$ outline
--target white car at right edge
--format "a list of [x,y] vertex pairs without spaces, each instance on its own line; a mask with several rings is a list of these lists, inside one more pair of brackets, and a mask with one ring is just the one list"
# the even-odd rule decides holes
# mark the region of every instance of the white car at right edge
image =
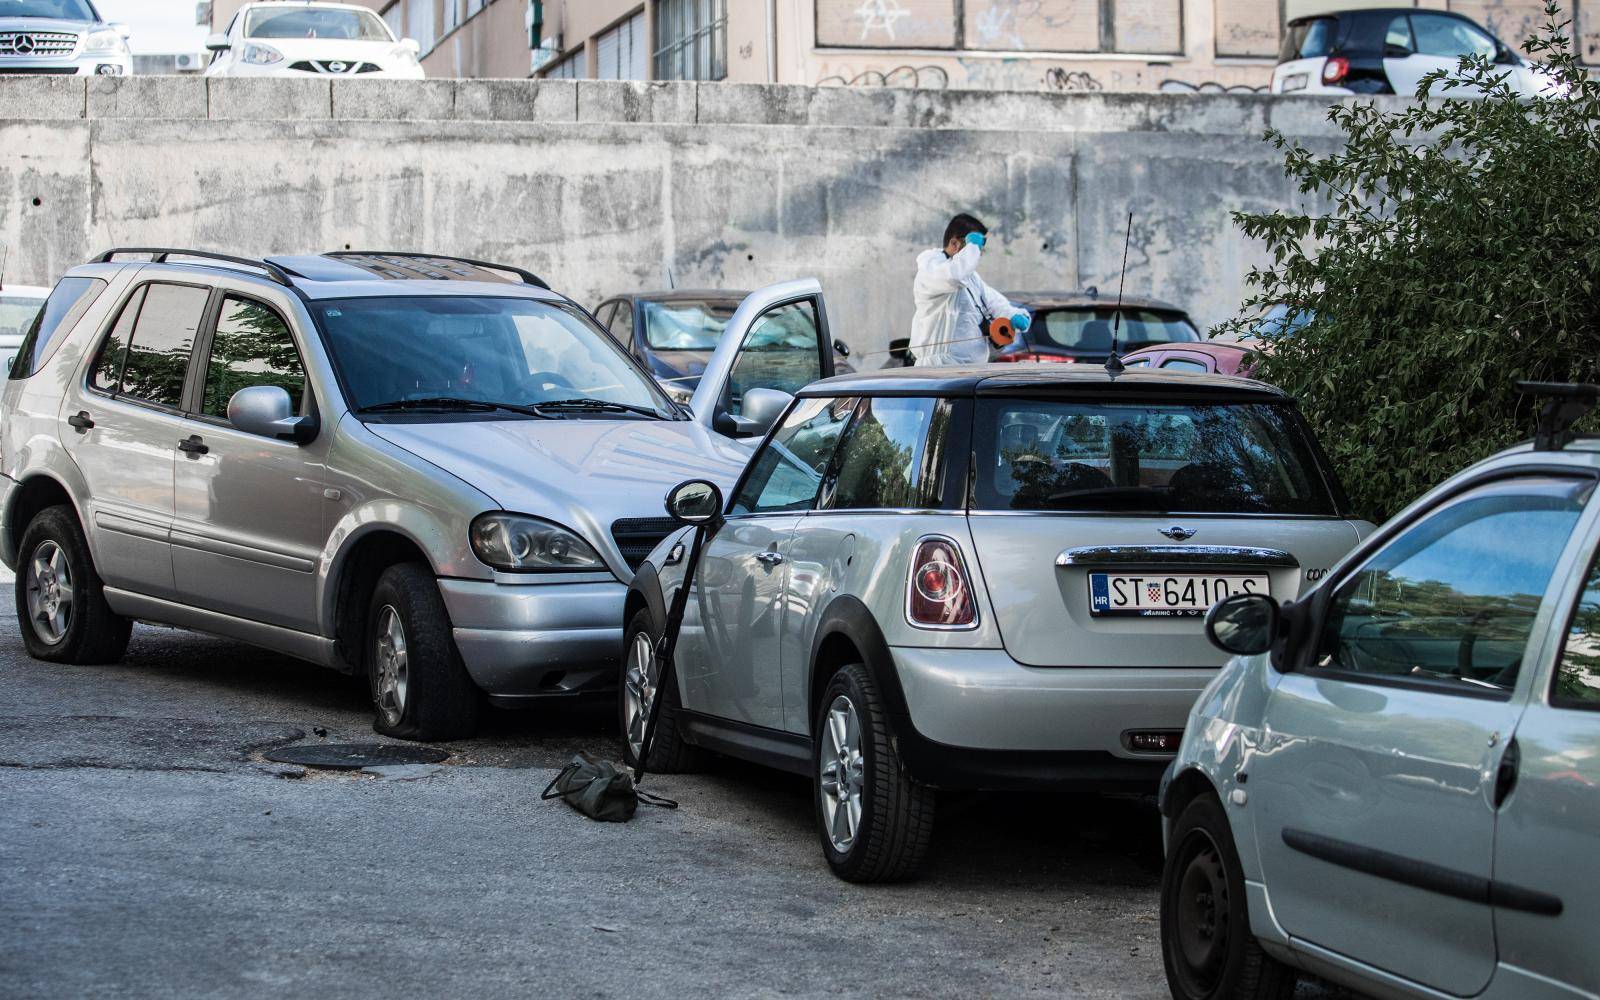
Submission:
[[205,45],[214,55],[204,74],[208,76],[249,76],[420,79],[425,75],[419,61],[420,45],[413,39],[397,39],[382,18],[368,8],[350,4],[276,0],[243,5],[224,32],[211,35]]

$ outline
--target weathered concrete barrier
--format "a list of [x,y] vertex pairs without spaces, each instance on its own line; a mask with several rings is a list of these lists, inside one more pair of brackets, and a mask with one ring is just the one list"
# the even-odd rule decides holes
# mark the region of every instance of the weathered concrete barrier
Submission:
[[1208,325],[1231,315],[1260,251],[1237,234],[1229,212],[1294,205],[1300,199],[1260,135],[1269,124],[1317,146],[1331,142],[1324,103],[1315,100],[1226,95],[1058,94],[514,80],[342,81],[149,77],[78,79],[0,77],[0,244],[10,248],[7,281],[49,283],[67,267],[110,245],[179,245],[260,254],[347,248],[427,250],[516,262],[590,305],[612,292],[677,285],[746,288],[790,276],[815,275],[825,283],[836,331],[865,354],[908,329],[915,252],[935,244],[951,211],[973,210],[996,230],[982,273],[999,288],[1115,287],[1127,212],[1135,213],[1127,289],[1175,300]]

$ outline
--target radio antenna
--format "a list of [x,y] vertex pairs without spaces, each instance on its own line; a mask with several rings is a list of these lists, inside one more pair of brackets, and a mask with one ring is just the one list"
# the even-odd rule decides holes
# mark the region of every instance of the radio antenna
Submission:
[[675,283],[673,273],[671,267],[665,268],[669,290],[675,290]]
[[1130,210],[1128,218],[1119,290],[1114,317],[1111,347],[1111,352],[1105,363],[1105,370],[1113,377],[1125,371],[1125,366],[1119,357],[1119,339],[1122,304],[1125,284],[1128,251],[1131,240],[1131,228],[1133,214]]

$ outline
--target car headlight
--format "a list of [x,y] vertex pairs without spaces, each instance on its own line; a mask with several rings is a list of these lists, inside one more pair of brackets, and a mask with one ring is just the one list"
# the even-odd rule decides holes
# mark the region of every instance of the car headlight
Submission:
[[591,545],[573,531],[553,523],[524,515],[502,512],[492,512],[476,517],[470,528],[470,544],[480,560],[498,570],[513,572],[606,570],[604,562]]
[[111,28],[98,28],[91,31],[86,38],[84,49],[87,52],[108,52],[115,51],[125,48],[125,42],[118,30]]
[[240,61],[248,64],[261,65],[273,64],[284,60],[281,52],[271,46],[260,43],[249,43],[245,47]]

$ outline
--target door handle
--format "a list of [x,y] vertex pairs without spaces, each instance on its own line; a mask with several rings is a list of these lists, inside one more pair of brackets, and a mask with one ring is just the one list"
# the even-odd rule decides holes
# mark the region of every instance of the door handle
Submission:
[[1514,737],[1507,745],[1499,764],[1496,774],[1493,805],[1496,810],[1500,809],[1515,787],[1520,766],[1520,749]]
[[178,450],[191,455],[203,455],[209,452],[209,448],[203,442],[202,438],[197,435],[193,435],[188,438],[178,441]]
[[782,554],[776,551],[769,550],[758,553],[755,558],[760,562],[768,566],[775,566],[783,562],[784,558]]
[[85,433],[96,425],[87,411],[80,411],[68,417],[68,423],[80,433]]

